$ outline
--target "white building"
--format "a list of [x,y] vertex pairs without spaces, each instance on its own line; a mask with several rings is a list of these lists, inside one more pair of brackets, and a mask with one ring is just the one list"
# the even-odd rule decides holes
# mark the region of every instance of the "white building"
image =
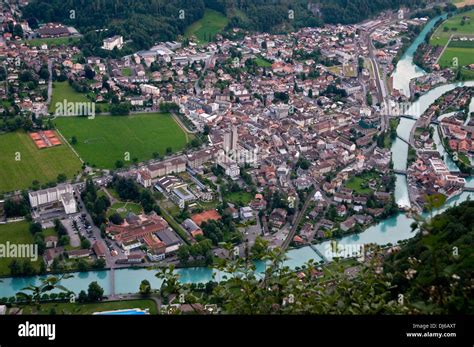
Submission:
[[32,208],[43,207],[47,205],[51,205],[58,202],[61,202],[63,206],[66,213],[68,214],[77,213],[77,208],[75,200],[73,196],[73,187],[69,184],[63,184],[55,187],[29,193],[29,198],[30,204]]
[[115,48],[121,49],[123,46],[123,37],[117,35],[110,38],[103,40],[103,44],[102,49],[108,50],[112,50]]
[[160,90],[158,87],[151,85],[147,84],[143,84],[139,86],[142,93],[143,94],[147,94],[155,96],[159,96],[160,94]]

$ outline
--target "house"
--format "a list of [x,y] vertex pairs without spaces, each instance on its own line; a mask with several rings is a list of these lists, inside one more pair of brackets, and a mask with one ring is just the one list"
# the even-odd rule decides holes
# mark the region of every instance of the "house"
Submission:
[[340,226],[341,230],[346,231],[347,231],[353,228],[357,223],[355,218],[351,217],[345,221],[341,223],[340,222]]
[[102,49],[111,51],[115,48],[120,49],[123,47],[123,37],[118,35],[103,40],[103,44]]
[[57,246],[58,238],[55,236],[47,236],[44,240],[46,249],[47,248],[55,248]]
[[63,247],[55,247],[57,248],[52,248],[46,249],[46,251],[44,253],[43,258],[47,267],[50,267],[52,264],[55,258],[59,257],[64,251]]
[[255,215],[251,207],[250,206],[240,207],[239,215],[241,219],[241,220],[246,221],[255,219]]
[[92,248],[94,252],[98,258],[105,258],[106,254],[106,248],[105,244],[101,241],[97,240],[93,245]]
[[273,229],[280,229],[286,222],[287,215],[287,211],[283,209],[279,208],[275,208],[270,215],[269,219],[270,225],[271,225]]
[[195,238],[200,235],[201,236],[203,236],[203,232],[199,226],[191,219],[187,218],[189,219],[184,220],[182,224],[183,228],[189,233],[190,233],[193,238]]
[[79,250],[75,250],[67,251],[66,254],[67,255],[69,259],[74,259],[85,258],[90,256],[91,252],[89,249],[77,249]]

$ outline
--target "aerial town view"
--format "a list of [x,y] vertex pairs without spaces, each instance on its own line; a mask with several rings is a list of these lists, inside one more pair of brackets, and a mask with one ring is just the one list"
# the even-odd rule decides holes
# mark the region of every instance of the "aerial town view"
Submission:
[[[440,315],[474,315],[474,2],[470,0],[93,0],[5,0],[0,3],[0,323],[11,315],[23,320],[15,334],[21,337],[44,336],[30,323],[45,316],[145,316],[214,315]],[[450,344],[457,335],[449,319],[428,333]],[[402,334],[418,331],[410,325]]]

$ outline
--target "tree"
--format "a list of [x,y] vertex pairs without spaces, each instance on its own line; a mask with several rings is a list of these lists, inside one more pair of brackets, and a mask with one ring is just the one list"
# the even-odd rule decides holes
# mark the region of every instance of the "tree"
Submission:
[[13,31],[13,35],[14,37],[18,37],[23,38],[24,32],[23,34],[23,30],[20,24],[16,24],[14,27]]
[[29,229],[30,233],[34,235],[34,234],[42,232],[42,228],[41,223],[35,222],[36,223],[31,223]]
[[87,302],[88,298],[87,293],[83,290],[81,290],[78,296],[78,301],[79,303],[83,303]]
[[76,136],[72,136],[71,140],[71,144],[74,145],[76,145],[78,141]]
[[81,241],[81,248],[84,249],[90,249],[91,245],[91,243],[87,238],[83,238]]
[[149,296],[151,292],[151,286],[149,281],[147,280],[142,280],[139,289],[139,293],[143,296]]
[[190,255],[189,247],[186,245],[181,245],[177,252],[177,255],[179,260],[181,264],[186,265],[188,263]]
[[109,217],[109,221],[116,225],[121,225],[123,222],[124,221],[122,217],[118,213],[114,213]]
[[94,281],[90,283],[88,289],[88,300],[91,302],[95,302],[101,300],[103,296],[104,292],[103,288],[95,281]]
[[[16,293],[17,297],[24,299],[30,302],[32,301],[36,304],[39,310],[40,305],[40,301],[43,294],[45,294],[54,290],[59,290],[65,292],[70,292],[65,287],[59,284],[61,280],[71,278],[73,277],[73,275],[65,274],[60,277],[56,277],[52,276],[41,280],[41,284],[37,286],[31,285],[26,287],[22,289],[22,292]],[[30,294],[26,294],[29,292]]]
[[67,180],[67,176],[63,173],[59,173],[61,174],[58,174],[57,178],[57,182],[60,183],[62,183],[66,181]]

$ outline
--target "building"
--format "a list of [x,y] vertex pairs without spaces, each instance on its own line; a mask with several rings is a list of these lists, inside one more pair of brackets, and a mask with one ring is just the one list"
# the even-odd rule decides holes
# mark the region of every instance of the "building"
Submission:
[[138,171],[137,176],[137,182],[146,187],[150,187],[157,178],[174,173],[178,173],[186,171],[186,157],[184,156],[174,158],[170,159],[157,163],[149,165],[142,169]]
[[200,235],[201,236],[203,236],[203,232],[199,226],[191,219],[187,218],[189,219],[184,220],[182,224],[183,228],[194,238],[195,238]]
[[110,38],[103,40],[103,44],[102,49],[109,50],[113,50],[114,48],[121,49],[123,46],[123,37],[117,35]]
[[187,155],[188,165],[190,167],[193,169],[200,167],[205,163],[209,161],[213,158],[215,151],[211,149],[206,149],[198,151],[197,151]]
[[241,220],[246,221],[255,219],[255,215],[251,207],[247,206],[240,208],[239,215],[241,219]]
[[125,244],[125,247],[130,248],[131,246],[130,241],[142,240],[145,236],[153,234],[164,230],[168,227],[168,223],[161,217],[154,213],[147,215],[141,215],[137,216],[132,214],[128,214],[123,224],[119,225],[109,224],[106,229],[106,232],[121,245]]
[[207,222],[210,220],[214,220],[216,221],[221,219],[221,217],[217,210],[209,210],[193,215],[191,218],[194,223],[198,226],[201,226],[202,223]]
[[101,241],[97,241],[93,244],[92,248],[94,252],[98,258],[105,258],[106,254],[106,248],[105,244]]
[[48,23],[38,29],[38,34],[39,34],[41,38],[47,38],[66,37],[71,35],[71,34],[68,28],[65,26],[61,24],[57,23]]
[[223,146],[225,151],[227,152],[231,151],[235,151],[237,150],[238,140],[238,135],[237,128],[233,125],[229,132],[226,132],[224,135]]
[[57,204],[61,204],[67,214],[77,213],[77,209],[76,202],[73,196],[73,189],[72,185],[68,184],[63,184],[56,187],[32,192],[29,193],[29,198],[30,204],[33,209],[38,208],[43,209],[47,209],[53,207]]
[[146,84],[141,84],[140,87],[141,93],[146,95],[159,96],[160,94],[160,89],[157,87],[152,85]]

